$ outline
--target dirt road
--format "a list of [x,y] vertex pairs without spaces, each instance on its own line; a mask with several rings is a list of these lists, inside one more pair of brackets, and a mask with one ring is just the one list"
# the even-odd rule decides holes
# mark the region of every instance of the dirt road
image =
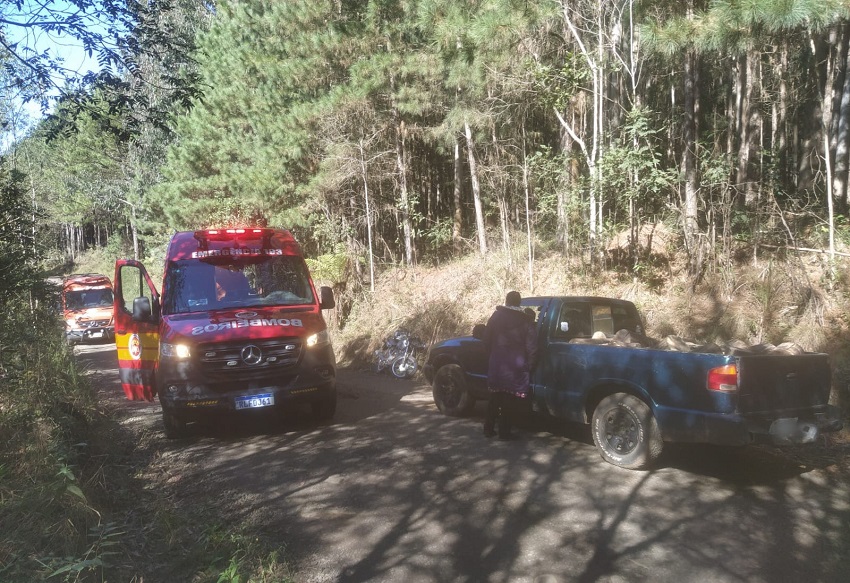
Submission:
[[[159,488],[185,505],[197,501],[217,507],[222,525],[249,525],[252,533],[285,548],[297,582],[512,582],[545,583],[597,581],[756,582],[845,582],[850,574],[850,448],[845,440],[833,440],[813,448],[778,451],[753,447],[736,450],[705,447],[680,447],[668,453],[663,467],[647,473],[622,470],[601,461],[585,428],[526,426],[518,442],[489,441],[481,433],[481,408],[471,419],[451,419],[438,414],[424,381],[400,381],[366,372],[341,369],[338,376],[339,404],[335,422],[321,427],[294,419],[282,428],[253,423],[227,428],[203,428],[187,440],[169,441],[156,431],[150,445],[156,452]],[[89,366],[103,399],[118,403],[122,424],[133,432],[150,431],[160,423],[158,404],[124,403],[110,346],[78,347],[79,359]]]

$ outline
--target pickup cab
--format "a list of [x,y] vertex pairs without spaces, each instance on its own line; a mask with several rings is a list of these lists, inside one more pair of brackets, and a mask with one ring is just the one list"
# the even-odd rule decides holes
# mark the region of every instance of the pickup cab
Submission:
[[[521,303],[535,311],[539,346],[537,364],[532,373],[532,410],[569,422],[590,424],[593,441],[604,460],[624,468],[647,469],[661,454],[665,442],[687,442],[737,446],[757,442],[784,444],[813,442],[823,432],[835,431],[843,427],[839,409],[828,404],[831,382],[830,357],[821,353],[786,354],[772,353],[757,354],[742,350],[720,353],[660,350],[645,335],[640,315],[632,302],[602,297],[531,297]],[[488,358],[478,325],[472,336],[446,340],[432,348],[422,372],[432,385],[434,402],[442,413],[452,416],[469,415],[476,401],[488,398],[487,383]]]

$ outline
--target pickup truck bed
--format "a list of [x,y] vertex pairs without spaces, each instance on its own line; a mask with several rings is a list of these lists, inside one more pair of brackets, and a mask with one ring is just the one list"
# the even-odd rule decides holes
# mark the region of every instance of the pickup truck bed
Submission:
[[[758,440],[778,444],[813,442],[820,433],[840,429],[842,423],[837,408],[829,405],[831,370],[828,355],[819,353],[789,354],[726,354],[685,352],[590,343],[587,338],[602,331],[608,338],[622,326],[637,337],[643,333],[640,317],[632,303],[608,298],[582,297],[537,297],[522,301],[538,313],[538,364],[532,375],[533,409],[566,421],[593,424],[594,440],[604,459],[627,468],[646,468],[660,455],[662,442],[698,442],[741,446]],[[468,414],[476,399],[487,399],[486,381],[487,357],[483,343],[473,336],[447,340],[432,349],[423,371],[433,386],[435,402],[446,415]]]

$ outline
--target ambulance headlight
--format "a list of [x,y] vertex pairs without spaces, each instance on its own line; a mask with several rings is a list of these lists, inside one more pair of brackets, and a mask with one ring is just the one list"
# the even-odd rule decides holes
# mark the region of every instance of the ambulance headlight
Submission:
[[327,329],[326,329],[311,335],[306,338],[305,344],[309,348],[316,346],[325,345],[330,343],[329,335]]
[[189,346],[182,344],[171,344],[162,342],[160,345],[160,352],[161,356],[170,358],[183,359],[189,358],[190,354]]

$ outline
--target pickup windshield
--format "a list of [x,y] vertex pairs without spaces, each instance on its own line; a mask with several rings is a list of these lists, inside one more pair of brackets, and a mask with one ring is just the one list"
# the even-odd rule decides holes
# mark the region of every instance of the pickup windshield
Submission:
[[301,305],[314,303],[314,297],[306,265],[300,256],[265,256],[235,259],[225,258],[207,259],[188,259],[168,262],[164,284],[163,314],[174,314],[205,311],[213,309],[253,307],[279,305]]

